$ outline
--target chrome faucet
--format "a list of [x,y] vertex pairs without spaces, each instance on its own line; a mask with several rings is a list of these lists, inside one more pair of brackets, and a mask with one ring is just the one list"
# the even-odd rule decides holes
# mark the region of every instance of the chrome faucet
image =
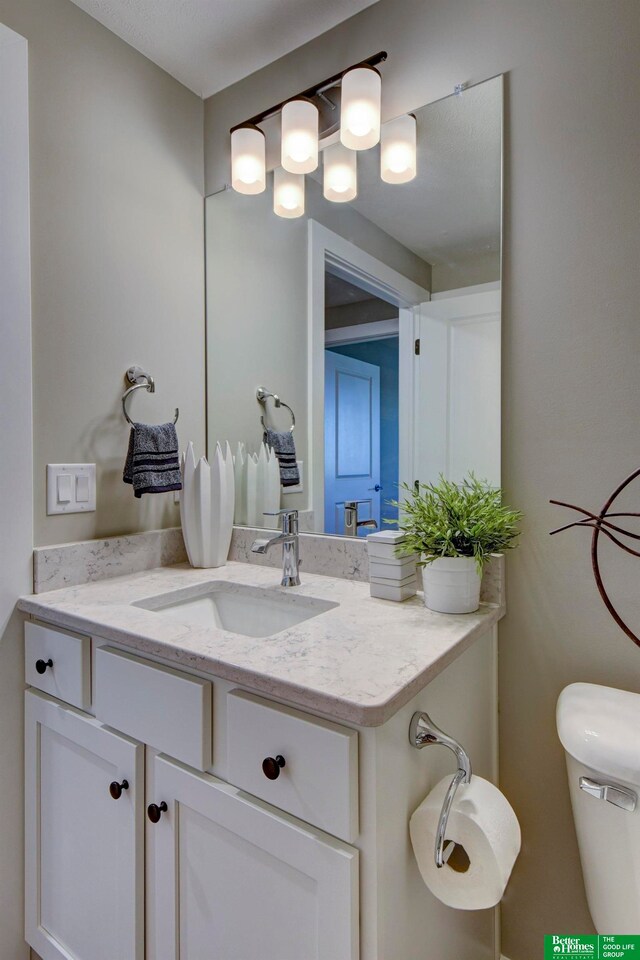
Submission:
[[279,511],[265,513],[264,516],[280,516],[282,520],[282,529],[281,533],[268,539],[256,539],[251,546],[251,552],[264,556],[270,548],[279,545],[283,546],[283,562],[281,586],[286,587],[300,585],[299,568],[301,562],[299,558],[298,513],[298,509],[284,509]]
[[358,508],[360,503],[369,503],[372,501],[364,500],[353,500],[351,501],[345,501],[344,508],[344,530],[345,536],[357,537],[359,527],[366,527],[377,528],[377,523],[375,519],[358,520]]

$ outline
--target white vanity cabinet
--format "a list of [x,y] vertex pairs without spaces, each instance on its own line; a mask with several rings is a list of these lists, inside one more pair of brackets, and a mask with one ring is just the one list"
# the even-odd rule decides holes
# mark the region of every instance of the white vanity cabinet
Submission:
[[[174,666],[95,637],[86,637],[28,623],[26,725],[26,939],[42,960],[461,960],[497,960],[494,911],[453,911],[436,900],[423,884],[410,846],[408,824],[411,813],[440,778],[455,771],[448,750],[417,750],[409,745],[408,728],[414,710],[425,710],[470,752],[475,773],[494,779],[496,738],[495,629],[481,635],[379,727],[360,727],[240,689],[233,681]],[[70,689],[87,705],[83,711],[50,692]],[[33,657],[53,665],[35,667]]]
[[[202,770],[211,764],[211,682],[97,643],[93,652],[94,691],[91,716],[32,688],[26,692],[26,939],[43,960],[310,960],[356,960],[359,956],[358,851],[352,846]],[[316,811],[348,830],[357,819],[357,732],[324,721],[310,724],[301,713],[263,704],[263,718],[299,730],[298,744],[281,740],[298,775],[302,801],[307,802],[307,772],[301,760],[307,744],[321,764],[328,756],[352,776],[336,804],[320,803]],[[43,686],[61,685],[77,664],[60,654],[44,672],[33,671],[34,646],[29,642],[25,652],[28,679]],[[234,717],[232,753],[252,746],[254,723],[261,724],[259,701],[252,702],[258,716]],[[81,651],[77,638],[58,633],[58,655],[68,639]],[[176,758],[191,758],[190,766]]]
[[144,832],[144,747],[128,738],[106,728],[91,717],[35,691],[26,692],[25,730],[26,790],[26,939],[43,960],[144,960]]
[[153,826],[155,915],[154,930],[155,948],[151,955],[156,960],[343,960],[358,958],[358,851],[259,802],[229,784],[159,756],[154,759],[154,787],[157,798],[167,798],[167,810]]

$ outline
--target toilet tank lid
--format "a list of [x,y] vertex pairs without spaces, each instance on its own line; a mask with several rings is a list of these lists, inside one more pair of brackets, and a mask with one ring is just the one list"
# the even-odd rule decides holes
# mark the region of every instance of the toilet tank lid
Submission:
[[604,775],[636,785],[640,785],[640,694],[588,683],[575,683],[565,687],[558,700],[556,715],[559,737],[566,751],[579,762]]

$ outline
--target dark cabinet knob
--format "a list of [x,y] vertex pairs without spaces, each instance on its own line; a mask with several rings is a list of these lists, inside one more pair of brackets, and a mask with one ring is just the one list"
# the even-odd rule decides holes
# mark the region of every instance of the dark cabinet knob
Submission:
[[129,784],[127,780],[123,779],[124,780],[120,783],[116,781],[112,781],[109,787],[109,791],[111,796],[114,800],[118,800],[121,796],[123,791],[129,790]]
[[147,813],[149,819],[153,824],[158,823],[161,817],[162,813],[168,811],[167,802],[163,801],[158,805],[153,803],[148,806]]
[[270,757],[265,758],[262,763],[262,769],[265,776],[271,780],[275,780],[279,777],[281,769],[285,766],[285,760],[282,755],[278,755],[274,758]]
[[35,665],[36,671],[41,675],[45,673],[48,667],[51,668],[53,667],[53,661],[50,657],[48,660],[38,659]]

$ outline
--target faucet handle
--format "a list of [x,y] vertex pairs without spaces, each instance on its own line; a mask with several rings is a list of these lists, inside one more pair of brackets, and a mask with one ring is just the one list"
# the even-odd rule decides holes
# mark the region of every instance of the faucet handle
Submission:
[[264,512],[263,516],[268,516],[281,517],[282,521],[282,532],[286,535],[297,535],[298,531],[298,510],[296,509],[285,508],[280,510],[271,512]]

